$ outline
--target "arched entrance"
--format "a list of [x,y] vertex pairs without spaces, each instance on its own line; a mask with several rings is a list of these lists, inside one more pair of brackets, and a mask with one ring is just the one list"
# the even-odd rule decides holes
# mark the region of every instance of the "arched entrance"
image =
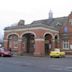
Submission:
[[23,35],[22,38],[22,49],[24,49],[24,52],[28,54],[29,52],[29,54],[33,54],[34,52],[34,50],[35,46],[34,48],[35,42],[34,38],[35,40],[35,36],[34,35],[30,33],[27,33]]
[[14,53],[12,54],[17,54],[18,44],[18,36],[14,34],[10,35],[8,37],[8,48],[12,50],[11,51]]
[[50,34],[46,34],[45,37],[45,54],[47,54],[48,55],[52,46],[52,36]]

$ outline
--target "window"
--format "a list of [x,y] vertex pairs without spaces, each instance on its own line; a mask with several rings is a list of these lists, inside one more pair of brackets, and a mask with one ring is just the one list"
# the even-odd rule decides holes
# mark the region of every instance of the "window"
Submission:
[[69,49],[69,42],[65,40],[64,42],[63,40],[63,48],[65,49]]
[[72,19],[69,19],[69,22],[72,26]]
[[11,35],[9,38],[9,48],[13,48],[11,47],[16,48],[18,47],[18,37],[15,35]]
[[68,31],[68,29],[66,25],[64,28],[64,32],[67,33]]

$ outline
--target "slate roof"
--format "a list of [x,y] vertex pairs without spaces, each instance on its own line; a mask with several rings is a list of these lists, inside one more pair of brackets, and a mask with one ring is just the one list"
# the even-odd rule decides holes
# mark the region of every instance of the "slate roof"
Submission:
[[28,28],[41,27],[47,28],[55,30],[57,30],[67,21],[68,17],[60,17],[58,18],[46,19],[34,21],[30,24],[24,25],[23,25],[19,26],[21,25],[17,26],[19,25],[7,27],[6,26],[5,30],[9,30],[16,29]]

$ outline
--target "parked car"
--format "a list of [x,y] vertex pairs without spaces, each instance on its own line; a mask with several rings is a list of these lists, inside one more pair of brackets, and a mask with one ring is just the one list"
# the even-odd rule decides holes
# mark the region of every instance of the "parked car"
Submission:
[[12,56],[11,51],[10,51],[6,48],[0,48],[0,56],[5,57],[6,56],[11,57]]
[[65,57],[65,52],[61,51],[59,50],[61,49],[56,49],[53,51],[51,51],[49,55],[51,56],[49,57]]

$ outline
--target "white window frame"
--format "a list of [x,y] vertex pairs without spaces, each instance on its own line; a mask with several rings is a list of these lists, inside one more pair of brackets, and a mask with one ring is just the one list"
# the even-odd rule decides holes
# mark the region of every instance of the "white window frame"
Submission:
[[72,26],[72,19],[69,19],[69,22]]
[[[66,39],[64,42],[63,40],[63,49],[69,49],[69,43]],[[66,45],[66,46],[65,47],[65,45]]]

